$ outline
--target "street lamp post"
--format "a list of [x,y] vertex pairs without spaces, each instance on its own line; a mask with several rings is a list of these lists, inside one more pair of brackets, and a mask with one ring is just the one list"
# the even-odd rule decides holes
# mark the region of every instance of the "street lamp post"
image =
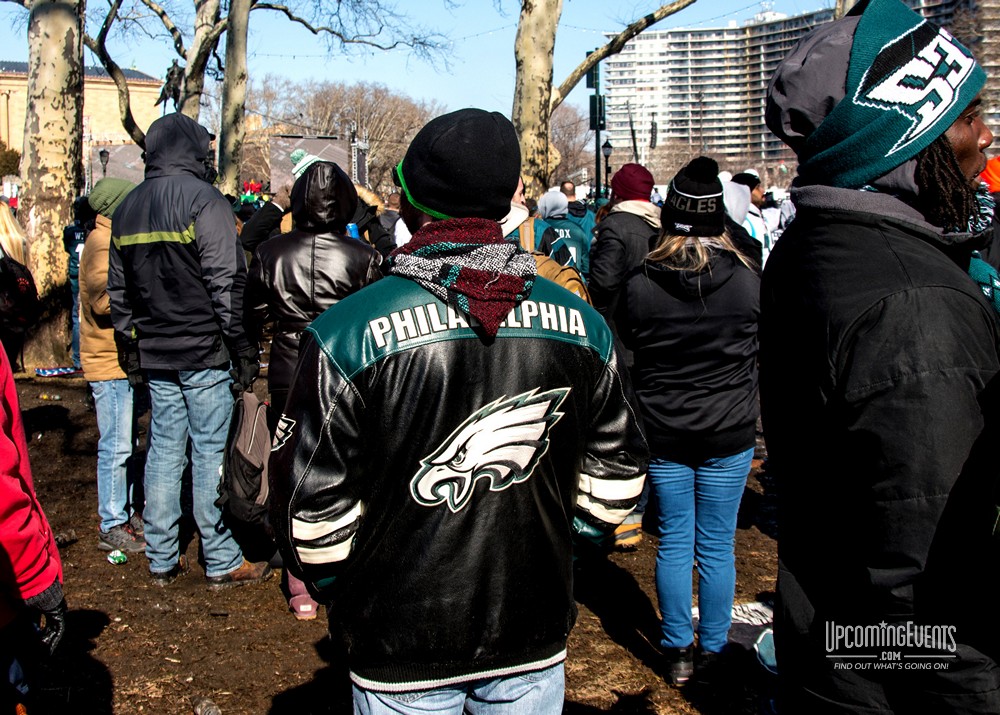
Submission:
[[613,149],[608,138],[600,148],[605,160],[605,197],[610,197],[610,164],[609,162]]
[[99,161],[101,165],[102,169],[102,177],[106,177],[107,166],[109,162],[110,154],[106,148],[102,148],[99,152]]

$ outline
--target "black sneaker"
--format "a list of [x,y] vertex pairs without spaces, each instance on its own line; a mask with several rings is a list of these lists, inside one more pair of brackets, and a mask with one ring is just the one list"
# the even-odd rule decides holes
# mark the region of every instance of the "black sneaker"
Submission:
[[150,571],[151,580],[154,585],[164,587],[170,584],[180,576],[187,572],[186,558],[181,556],[177,564],[167,571],[163,572],[156,572]]
[[130,517],[128,523],[129,527],[136,536],[144,536],[144,524],[143,517],[139,514],[134,512]]
[[694,650],[693,646],[679,648],[665,648],[664,652],[667,680],[674,685],[681,685],[687,682],[691,678],[694,673]]
[[141,537],[137,537],[125,524],[112,527],[108,532],[99,532],[99,541],[98,545],[99,549],[106,551],[120,550],[124,552],[134,553],[143,552],[146,547],[146,543]]

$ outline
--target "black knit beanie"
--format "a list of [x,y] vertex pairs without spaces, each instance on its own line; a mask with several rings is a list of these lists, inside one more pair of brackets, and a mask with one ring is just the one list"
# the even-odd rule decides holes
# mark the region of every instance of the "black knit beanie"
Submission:
[[723,235],[724,229],[724,217],[723,188],[718,176],[719,171],[717,161],[703,156],[694,159],[675,176],[669,186],[667,196],[661,210],[661,223],[667,234],[711,237]]
[[474,217],[502,220],[511,209],[511,200],[518,186],[521,156],[517,135],[511,122],[499,113],[470,108],[443,115],[432,120],[417,133],[400,164],[394,169],[394,178],[413,206],[424,213],[439,219]]

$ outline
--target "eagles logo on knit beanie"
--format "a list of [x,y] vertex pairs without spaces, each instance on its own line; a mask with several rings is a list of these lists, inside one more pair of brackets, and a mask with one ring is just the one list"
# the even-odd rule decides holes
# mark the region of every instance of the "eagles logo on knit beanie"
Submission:
[[443,115],[432,120],[417,133],[402,160],[394,170],[394,178],[415,208],[437,219],[473,217],[501,220],[510,212],[512,198],[518,186],[521,156],[516,130],[508,119],[499,113],[470,108]]
[[[861,2],[839,23],[858,22],[851,42],[845,94],[812,132],[802,129],[802,120],[819,109],[817,83],[822,87],[839,78],[823,78],[837,62],[832,60],[848,49],[837,41],[837,28],[823,29],[830,40],[818,42],[808,36],[800,44],[828,60],[810,63],[796,47],[777,69],[769,90],[768,123],[769,127],[797,150],[803,182],[857,189],[913,158],[946,131],[977,95],[985,81],[985,73],[969,51],[947,32],[925,20],[899,0],[870,0]],[[800,144],[795,137],[807,134]]]
[[685,235],[709,237],[720,236],[724,231],[724,216],[723,187],[718,177],[719,171],[717,161],[703,156],[694,159],[675,176],[669,185],[666,199],[661,210],[661,223],[665,232],[671,235]]

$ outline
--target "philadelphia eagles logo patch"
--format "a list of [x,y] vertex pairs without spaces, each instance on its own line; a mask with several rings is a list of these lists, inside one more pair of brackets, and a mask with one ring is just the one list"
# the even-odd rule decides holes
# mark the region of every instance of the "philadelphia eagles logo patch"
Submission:
[[501,491],[526,480],[548,448],[550,430],[564,414],[556,411],[569,393],[569,387],[539,393],[535,390],[510,398],[503,397],[483,407],[470,416],[430,455],[421,460],[422,467],[411,480],[411,494],[418,504],[430,507],[445,504],[455,514],[470,502],[477,479],[488,479],[490,492]]
[[958,99],[961,86],[970,75],[975,67],[975,60],[966,54],[949,33],[925,21],[908,32],[884,46],[866,71],[853,100],[855,104],[898,113],[912,120],[911,126],[888,152],[887,157],[919,140],[950,110]]

